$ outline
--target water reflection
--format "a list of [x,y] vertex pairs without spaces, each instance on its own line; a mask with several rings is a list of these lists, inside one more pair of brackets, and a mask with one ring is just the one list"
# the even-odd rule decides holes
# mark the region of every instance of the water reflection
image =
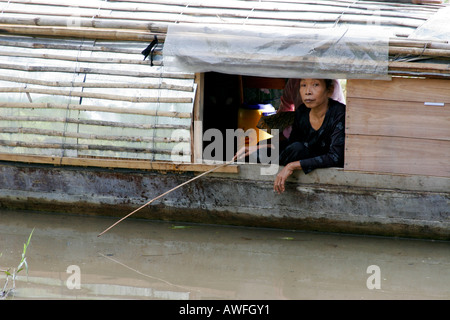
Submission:
[[[128,219],[102,236],[96,237],[100,232],[113,223],[116,219],[27,212],[0,211],[0,269],[17,265],[25,242],[31,230],[35,229],[27,255],[29,271],[28,279],[24,272],[16,282],[15,299],[169,299],[173,300],[206,299],[450,299],[450,242],[443,242],[298,232],[293,231],[178,224]],[[369,290],[367,282],[371,274],[366,269],[372,265],[379,266],[380,289]]]

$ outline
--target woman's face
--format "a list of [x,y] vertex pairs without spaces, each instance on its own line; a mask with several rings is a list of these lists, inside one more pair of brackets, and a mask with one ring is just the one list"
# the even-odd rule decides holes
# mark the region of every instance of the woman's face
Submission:
[[331,96],[332,92],[326,88],[325,80],[321,79],[302,79],[300,82],[300,94],[304,104],[309,108],[327,107],[328,102],[328,98]]

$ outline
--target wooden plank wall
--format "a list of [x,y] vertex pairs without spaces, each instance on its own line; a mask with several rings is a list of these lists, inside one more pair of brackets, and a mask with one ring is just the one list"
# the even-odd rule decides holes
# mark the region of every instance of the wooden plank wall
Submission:
[[392,81],[362,80],[348,80],[347,85],[346,147],[345,160],[345,170],[353,170],[403,174],[411,174],[450,177],[450,80],[409,78],[393,78]]

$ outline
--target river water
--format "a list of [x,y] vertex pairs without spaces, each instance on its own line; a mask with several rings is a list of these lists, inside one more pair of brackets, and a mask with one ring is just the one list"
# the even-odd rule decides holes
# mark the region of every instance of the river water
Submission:
[[[52,213],[22,212],[0,210],[0,269],[13,271],[20,261],[23,245],[34,228],[27,252],[28,276],[24,270],[18,273],[14,289],[7,299],[93,299],[242,300],[356,299],[360,300],[389,299],[450,299],[450,242],[319,233],[284,230],[219,226],[127,219],[98,238],[100,233],[115,222],[116,218],[67,215]],[[0,284],[3,288],[6,274],[0,273]]]

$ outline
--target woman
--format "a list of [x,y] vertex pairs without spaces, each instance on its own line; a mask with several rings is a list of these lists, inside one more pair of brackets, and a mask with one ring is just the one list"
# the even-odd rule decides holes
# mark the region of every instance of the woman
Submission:
[[279,157],[279,164],[284,166],[277,176],[274,183],[274,190],[279,193],[284,192],[286,179],[292,174],[294,170],[303,170],[306,174],[317,168],[332,167],[343,167],[344,160],[345,122],[345,105],[330,98],[334,91],[333,81],[321,79],[302,79],[300,82],[300,93],[303,103],[296,110],[295,119],[288,142],[288,146],[282,151]]
[[[303,170],[306,175],[316,168],[335,167],[343,167],[344,160],[345,124],[345,105],[331,98],[335,90],[333,80],[326,79],[301,79],[299,87],[300,96],[303,102],[295,111],[295,119],[286,146],[279,155],[279,164],[284,166],[277,176],[274,183],[274,190],[279,193],[284,192],[286,179],[296,170]],[[243,148],[236,154],[235,159],[241,158],[263,147],[274,148],[270,144]]]
[[[292,112],[296,110],[303,102],[299,91],[300,87],[300,83],[301,79],[297,79],[291,78],[287,82],[283,91],[283,95],[280,99],[280,105],[276,113],[287,112]],[[338,80],[332,80],[333,88],[333,93],[331,97],[332,99],[345,104],[345,99],[342,88]],[[288,127],[282,130],[282,135],[280,135],[280,140],[288,139],[292,130],[292,126],[288,126]]]

